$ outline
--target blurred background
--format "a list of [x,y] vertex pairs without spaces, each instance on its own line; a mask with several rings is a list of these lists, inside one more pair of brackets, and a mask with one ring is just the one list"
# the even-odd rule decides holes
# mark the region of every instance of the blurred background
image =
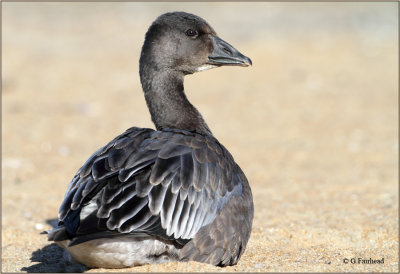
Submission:
[[[59,249],[48,242],[39,232],[52,227],[45,220],[55,219],[68,183],[78,169],[94,151],[131,126],[153,127],[143,96],[138,76],[138,63],[145,32],[156,17],[165,12],[178,10],[196,14],[208,21],[222,38],[253,60],[252,68],[224,67],[185,77],[185,89],[188,97],[203,115],[214,134],[230,151],[247,176],[253,189],[255,213],[252,235],[245,253],[238,265],[222,269],[197,263],[144,266],[122,271],[288,271],[293,272],[398,271],[398,3],[341,2],[337,3],[29,3],[7,3],[2,3],[2,272],[56,272],[64,270]],[[344,264],[343,259],[359,258],[384,259],[384,264]]]

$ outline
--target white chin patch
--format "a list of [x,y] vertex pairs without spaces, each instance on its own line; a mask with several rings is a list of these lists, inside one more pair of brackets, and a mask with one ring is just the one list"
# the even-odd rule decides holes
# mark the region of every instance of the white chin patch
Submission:
[[217,67],[217,66],[209,64],[205,64],[201,66],[196,69],[197,72],[203,71]]

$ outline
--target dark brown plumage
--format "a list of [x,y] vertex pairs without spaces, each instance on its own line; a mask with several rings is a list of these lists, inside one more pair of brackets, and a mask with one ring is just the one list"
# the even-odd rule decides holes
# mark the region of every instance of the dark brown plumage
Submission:
[[[251,64],[251,60],[241,54],[230,45],[216,36],[215,31],[201,18],[181,11],[160,16],[152,25],[147,33],[140,60],[140,74],[146,101],[157,130],[138,128],[131,128],[94,153],[79,170],[71,182],[59,211],[59,226],[49,233],[49,238],[67,249],[75,259],[89,266],[100,267],[121,267],[172,260],[193,260],[221,266],[236,264],[243,253],[250,235],[253,217],[253,204],[251,190],[244,174],[231,155],[214,137],[200,114],[184,95],[183,78],[186,74],[221,65],[237,65],[246,66]],[[110,239],[119,245],[111,251],[103,252]],[[128,253],[119,251],[128,248]],[[149,248],[154,244],[157,248]]]

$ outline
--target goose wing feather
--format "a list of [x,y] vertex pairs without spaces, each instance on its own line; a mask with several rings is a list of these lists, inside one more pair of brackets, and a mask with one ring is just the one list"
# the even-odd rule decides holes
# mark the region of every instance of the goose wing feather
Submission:
[[[148,129],[131,128],[92,155],[73,178],[59,211],[60,223],[67,227],[67,231],[72,238],[87,237],[88,233],[99,237],[107,235],[112,231],[123,233],[157,235],[168,240],[181,241],[191,239],[203,227],[211,223],[232,195],[241,195],[241,181],[230,174],[237,172],[238,167],[229,153],[215,138],[177,129],[165,129],[159,132]],[[76,243],[84,240],[75,240]]]

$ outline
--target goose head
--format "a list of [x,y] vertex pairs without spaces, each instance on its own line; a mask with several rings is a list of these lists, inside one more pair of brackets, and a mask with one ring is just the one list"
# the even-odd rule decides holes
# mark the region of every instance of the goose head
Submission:
[[231,45],[219,37],[211,26],[203,19],[195,15],[183,12],[173,12],[164,14],[158,17],[153,23],[146,34],[145,41],[142,50],[140,63],[142,70],[149,66],[158,71],[167,70],[172,70],[186,75],[216,67],[223,66],[248,66],[252,64],[250,59],[242,54]]

